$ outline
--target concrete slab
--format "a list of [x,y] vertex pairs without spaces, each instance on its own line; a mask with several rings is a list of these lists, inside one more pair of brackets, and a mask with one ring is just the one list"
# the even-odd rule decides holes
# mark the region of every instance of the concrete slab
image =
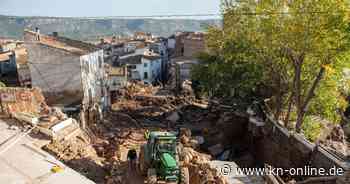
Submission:
[[[76,183],[83,184],[93,184],[95,183],[65,165],[46,152],[37,147],[35,143],[36,142],[35,138],[26,136],[12,147],[0,155],[0,183],[13,184],[43,183],[48,184]],[[12,139],[8,140],[15,135],[21,134],[21,129],[8,129],[9,125],[7,123],[0,119],[0,153],[4,146],[1,146],[4,141],[11,141]],[[50,170],[57,165],[64,169],[62,172],[54,173]]]

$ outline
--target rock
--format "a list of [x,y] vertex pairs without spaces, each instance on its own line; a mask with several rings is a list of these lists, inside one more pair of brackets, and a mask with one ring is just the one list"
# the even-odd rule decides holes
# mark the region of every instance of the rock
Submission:
[[209,147],[208,149],[211,154],[211,155],[216,156],[217,156],[224,151],[224,147],[220,144],[216,144],[216,145]]
[[192,133],[190,129],[186,128],[181,128],[180,131],[180,136],[184,135],[188,137],[191,137]]
[[175,123],[176,122],[180,119],[179,113],[175,111],[176,112],[172,112],[167,118],[167,120],[168,120]]
[[58,118],[55,116],[50,116],[49,115],[48,120],[50,123],[54,123],[54,122],[58,121]]
[[323,145],[335,153],[342,157],[344,157],[348,156],[348,145],[346,139],[345,133],[341,126],[337,125],[338,126],[335,126],[330,134],[330,135],[327,136],[326,140],[321,142],[322,144]]
[[199,147],[199,144],[197,140],[193,139],[191,139],[189,143],[191,145],[189,146],[195,149]]
[[331,133],[330,138],[330,139],[334,141],[343,142],[345,139],[345,134],[341,126],[337,125],[339,126],[335,126]]
[[180,141],[184,146],[188,146],[190,141],[190,139],[185,135],[183,135],[180,137]]

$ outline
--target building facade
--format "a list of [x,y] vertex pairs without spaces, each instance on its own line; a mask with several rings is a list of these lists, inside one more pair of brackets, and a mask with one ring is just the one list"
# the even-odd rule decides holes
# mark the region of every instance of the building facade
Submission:
[[105,105],[104,100],[105,92],[103,79],[104,79],[104,66],[103,50],[96,48],[94,45],[58,36],[56,33],[55,36],[39,35],[35,32],[26,29],[24,33],[25,45],[28,51],[28,61],[30,69],[33,86],[41,88],[49,103],[68,105],[73,103],[80,102],[87,106],[95,104]]
[[160,81],[161,80],[162,66],[162,61],[160,56],[155,54],[143,54],[141,55],[136,55],[128,56],[120,58],[120,63],[127,66],[128,71],[128,79],[131,80],[135,80],[142,81],[147,84],[154,84]]

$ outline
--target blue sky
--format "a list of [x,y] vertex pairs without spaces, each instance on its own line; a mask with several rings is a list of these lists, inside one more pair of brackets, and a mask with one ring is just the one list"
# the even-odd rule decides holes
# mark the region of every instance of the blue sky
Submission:
[[0,0],[0,14],[5,15],[28,16],[55,16],[74,17],[117,16],[137,16],[167,14],[190,14],[219,13],[220,9],[220,0]]

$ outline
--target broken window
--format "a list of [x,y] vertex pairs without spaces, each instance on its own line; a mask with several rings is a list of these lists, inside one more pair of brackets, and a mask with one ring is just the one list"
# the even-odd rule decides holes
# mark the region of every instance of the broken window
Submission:
[[148,73],[146,72],[144,72],[144,79],[148,79]]

